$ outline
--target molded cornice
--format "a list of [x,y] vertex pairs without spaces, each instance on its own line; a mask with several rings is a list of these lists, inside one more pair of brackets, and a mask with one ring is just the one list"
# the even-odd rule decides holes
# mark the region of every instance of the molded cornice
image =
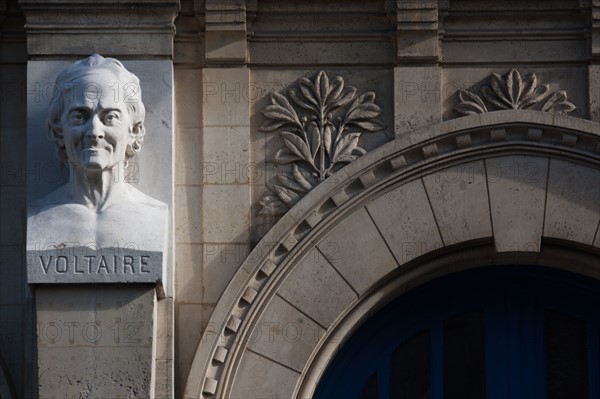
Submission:
[[179,0],[116,1],[104,0],[92,2],[80,0],[21,0],[21,7],[26,19],[26,28],[28,40],[28,52],[31,57],[55,58],[78,57],[95,53],[126,58],[171,58],[173,53],[174,20],[179,9]]

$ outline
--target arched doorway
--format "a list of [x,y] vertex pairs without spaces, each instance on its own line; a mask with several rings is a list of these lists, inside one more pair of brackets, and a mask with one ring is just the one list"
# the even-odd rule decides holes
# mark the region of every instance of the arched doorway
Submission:
[[311,398],[323,374],[339,349],[365,319],[402,293],[446,275],[463,270],[510,264],[542,265],[600,279],[600,124],[536,111],[509,110],[474,115],[415,130],[359,158],[307,194],[266,235],[241,266],[218,303],[195,356],[186,387],[185,398]]
[[599,396],[600,282],[567,272],[538,267],[502,266],[456,273],[431,281],[396,299],[368,319],[346,342],[326,370],[315,392],[314,399],[378,399],[441,398],[448,399],[553,398],[591,399]]

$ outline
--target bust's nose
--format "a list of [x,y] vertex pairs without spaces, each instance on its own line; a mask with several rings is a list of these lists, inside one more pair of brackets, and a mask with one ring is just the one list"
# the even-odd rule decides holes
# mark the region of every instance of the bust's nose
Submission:
[[86,135],[88,138],[99,139],[105,138],[104,137],[103,124],[98,115],[93,115],[93,117],[89,119],[88,124],[86,131]]

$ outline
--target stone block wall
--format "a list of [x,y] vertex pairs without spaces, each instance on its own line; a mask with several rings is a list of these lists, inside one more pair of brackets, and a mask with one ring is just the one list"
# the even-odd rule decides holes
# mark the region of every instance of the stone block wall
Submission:
[[[576,106],[569,116],[600,122],[600,0],[498,2],[459,0],[405,1],[358,1],[192,0],[170,1],[152,0],[129,7],[101,1],[93,8],[75,0],[58,1],[47,9],[44,2],[10,0],[0,6],[0,119],[1,183],[0,352],[19,397],[34,397],[37,367],[34,295],[26,283],[22,248],[25,235],[26,179],[48,179],[47,170],[26,170],[26,97],[44,94],[27,91],[27,61],[76,60],[95,52],[125,60],[167,60],[173,63],[174,129],[173,170],[174,192],[173,291],[157,302],[156,394],[182,396],[192,361],[204,331],[218,331],[222,326],[210,324],[210,318],[225,289],[253,248],[270,244],[260,241],[281,216],[262,213],[264,195],[272,195],[281,174],[293,174],[292,164],[278,165],[272,160],[285,143],[278,130],[270,133],[260,129],[268,120],[262,113],[270,103],[272,92],[287,96],[303,77],[313,82],[323,69],[332,83],[338,75],[346,87],[355,86],[358,95],[373,91],[381,129],[361,134],[359,145],[368,152],[395,138],[408,137],[409,131],[462,116],[457,110],[460,89],[478,95],[490,110],[498,108],[482,94],[495,72],[507,86],[510,70],[517,69],[525,91],[534,73],[537,86],[548,83],[548,95],[565,90],[566,100]],[[482,225],[474,223],[463,234],[479,234]],[[439,193],[439,202],[452,201],[453,192]],[[340,247],[341,261],[353,250]],[[458,242],[462,237],[446,237]]]
[[[185,102],[185,112],[178,103],[179,124],[178,136],[197,147],[186,148],[177,161],[186,172],[186,183],[178,182],[178,191],[188,219],[198,220],[200,230],[182,228],[178,233],[178,289],[176,329],[178,383],[183,385],[192,356],[186,346],[199,344],[202,331],[218,331],[221,326],[209,325],[211,312],[227,284],[247,255],[280,217],[262,214],[261,200],[277,182],[278,174],[291,172],[290,165],[283,166],[273,163],[273,156],[284,144],[278,133],[266,133],[260,130],[266,119],[261,113],[270,102],[270,93],[287,94],[302,76],[312,80],[321,69],[330,77],[341,76],[345,84],[355,86],[359,92],[373,91],[382,110],[379,118],[384,128],[378,132],[361,135],[360,144],[368,151],[411,130],[461,116],[456,110],[459,89],[477,91],[487,84],[493,71],[505,76],[514,67],[524,77],[534,72],[539,84],[548,83],[550,92],[564,90],[568,93],[568,100],[578,106],[571,115],[596,121],[595,53],[587,36],[596,24],[592,18],[592,3],[574,1],[506,3],[461,1],[295,2],[263,1],[237,1],[217,2],[208,0],[204,2],[182,2],[175,39],[175,74],[179,84],[176,95]],[[189,210],[190,204],[197,204],[202,210]]]

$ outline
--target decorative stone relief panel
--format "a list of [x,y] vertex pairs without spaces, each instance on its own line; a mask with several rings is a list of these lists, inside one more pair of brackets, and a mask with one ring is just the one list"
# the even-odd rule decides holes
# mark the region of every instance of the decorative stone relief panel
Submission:
[[502,76],[497,73],[491,73],[489,85],[483,86],[479,93],[475,90],[458,90],[459,103],[453,109],[459,113],[465,115],[476,114],[498,110],[521,109],[533,109],[545,112],[558,113],[565,115],[576,109],[575,105],[567,100],[567,94],[565,90],[556,91],[550,94],[550,84],[539,84],[537,77],[533,72],[522,77],[518,70],[512,68],[506,75]]
[[261,127],[262,131],[269,133],[278,131],[285,146],[275,152],[273,162],[280,165],[291,164],[292,168],[291,174],[282,173],[276,176],[277,182],[269,187],[276,195],[265,195],[260,202],[262,215],[282,215],[308,192],[346,164],[353,161],[367,151],[358,144],[362,133],[383,130],[383,125],[376,119],[381,113],[381,108],[374,103],[376,95],[372,90],[358,95],[356,87],[346,86],[342,76],[336,76],[330,80],[326,72],[320,71],[313,80],[303,77],[297,80],[297,86],[288,90],[287,96],[275,92],[270,95],[270,104],[265,107],[261,114],[268,120]]
[[[149,107],[144,105],[140,81],[138,77],[126,69],[120,61],[95,54],[63,69],[49,87],[53,88],[48,103],[32,104],[29,116],[29,139],[31,143],[30,160],[35,160],[34,169],[40,164],[46,166],[47,151],[53,147],[61,164],[57,168],[69,176],[65,179],[45,179],[44,191],[39,190],[40,182],[30,178],[27,230],[28,283],[117,282],[163,282],[169,242],[169,205],[159,199],[156,190],[151,190],[152,196],[141,191],[136,186],[140,164],[137,156],[149,135],[151,141],[163,142],[153,127],[146,133],[146,115],[154,112],[155,100],[150,100]],[[43,124],[51,144],[42,148],[39,144]],[[160,173],[154,168],[146,173],[147,179],[157,183]],[[160,115],[164,124],[169,125],[169,110]],[[164,81],[168,82],[171,74],[165,71]],[[161,188],[165,188],[169,182],[161,181]]]

